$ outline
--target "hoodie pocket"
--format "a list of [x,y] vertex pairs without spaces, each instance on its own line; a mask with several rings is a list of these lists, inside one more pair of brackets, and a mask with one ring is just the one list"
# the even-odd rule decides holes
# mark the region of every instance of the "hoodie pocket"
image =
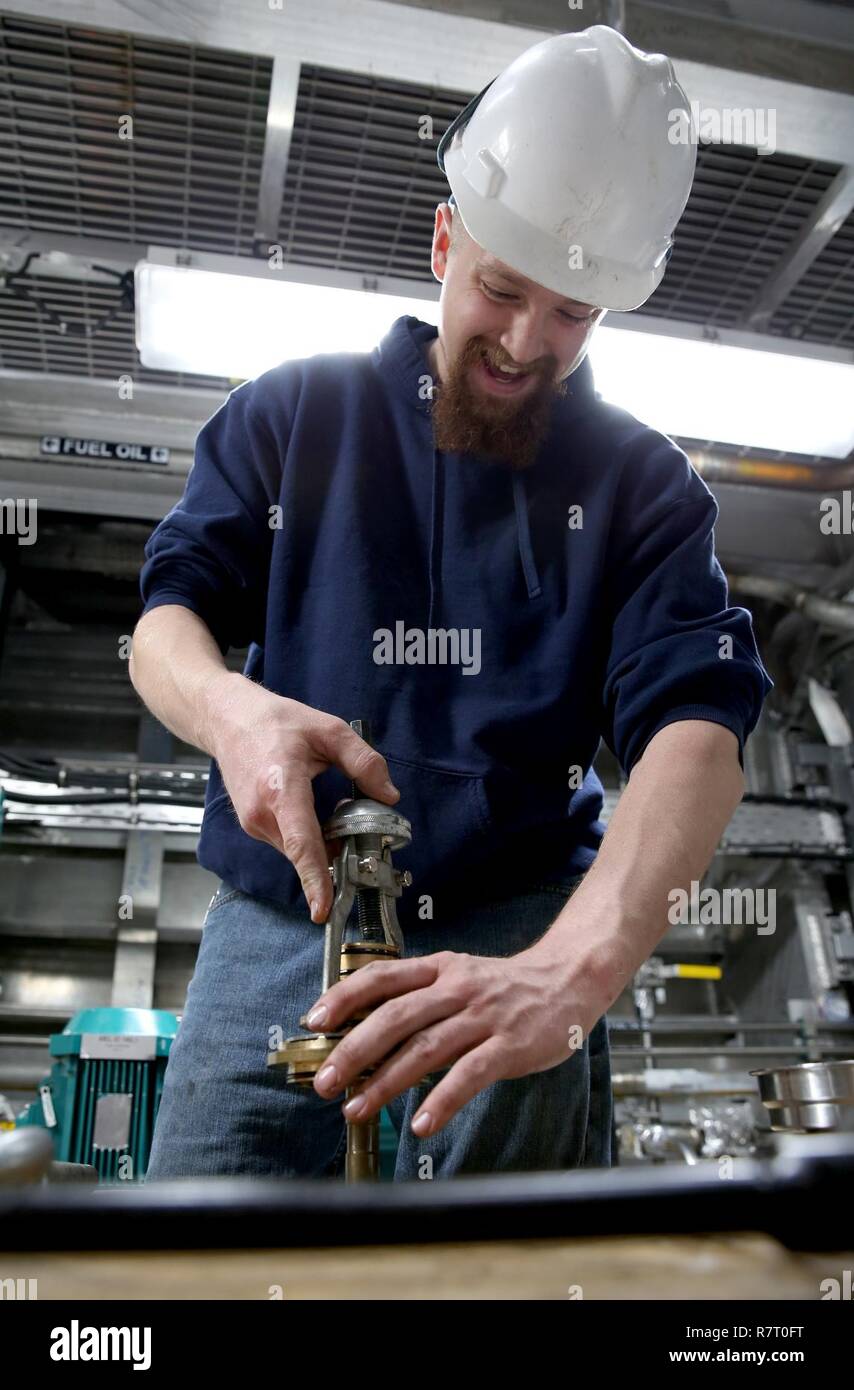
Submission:
[[553,881],[569,885],[577,872],[570,867],[573,835],[569,825],[573,795],[561,773],[544,774],[540,771],[493,766],[484,777],[482,791],[486,803],[490,849],[496,882],[537,884]]
[[436,765],[396,757],[384,747],[383,751],[392,781],[401,793],[397,806],[412,826],[412,844],[394,854],[395,864],[412,872],[414,886],[432,884],[435,879],[453,878],[476,864],[488,850],[490,825],[488,805],[482,777]]
[[484,793],[490,827],[493,831],[506,829],[525,830],[549,823],[566,815],[571,797],[566,781],[558,772],[544,776],[532,771],[496,765],[483,777]]

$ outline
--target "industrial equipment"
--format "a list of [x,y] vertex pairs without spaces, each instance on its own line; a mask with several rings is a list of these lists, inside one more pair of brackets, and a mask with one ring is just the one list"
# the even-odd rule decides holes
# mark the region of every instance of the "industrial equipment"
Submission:
[[[397,959],[403,955],[404,944],[394,901],[411,882],[410,872],[394,870],[391,853],[411,843],[411,823],[396,810],[374,799],[360,798],[353,783],[353,799],[340,803],[323,828],[324,840],[343,846],[330,867],[334,888],[333,904],[325,928],[322,992],[371,962]],[[287,1083],[310,1086],[340,1040],[372,1011],[360,1011],[335,1032],[306,1032],[286,1038],[268,1056],[268,1066],[284,1068]],[[359,1122],[347,1122],[345,1175],[347,1182],[377,1179],[380,1175],[380,1115]],[[354,720],[350,726],[369,744],[372,740],[368,721]],[[354,903],[356,907],[356,937],[351,940],[344,939]],[[358,1083],[346,1088],[346,1099],[358,1093]],[[363,1082],[376,1068],[368,1068],[356,1081]],[[304,1016],[299,1025],[306,1027]]]
[[93,1165],[102,1183],[142,1182],[147,1165],[169,1052],[178,1029],[179,1018],[163,1010],[93,1008],[75,1014],[60,1033],[50,1037],[50,1055],[57,1059],[38,1087],[39,1098],[24,1109],[17,1119],[17,1127],[40,1126],[51,1132],[57,1161]]

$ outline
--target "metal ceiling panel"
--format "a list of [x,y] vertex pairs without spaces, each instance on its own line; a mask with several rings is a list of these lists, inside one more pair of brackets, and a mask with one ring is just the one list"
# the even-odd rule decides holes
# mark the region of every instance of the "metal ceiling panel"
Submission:
[[[818,204],[837,173],[840,166],[781,153],[761,155],[746,146],[701,144],[691,196],[676,230],[674,250],[662,284],[645,306],[642,312],[721,327],[742,327],[744,314]],[[789,319],[784,317],[779,332],[787,330]]]
[[814,342],[854,348],[854,214],[853,212],[788,295],[769,323],[770,332],[792,334]]
[[435,205],[448,197],[449,187],[436,161],[436,148],[443,132],[471,97],[467,93],[302,65],[280,231],[285,260],[433,282],[430,255]]
[[[143,367],[136,350],[133,312],[122,309],[90,336],[85,329],[116,309],[118,294],[111,286],[42,276],[26,279],[30,298],[20,298],[9,290],[0,291],[0,369],[80,376],[103,380],[128,375],[136,383],[228,390],[230,383],[221,378],[157,371]],[[63,333],[36,307],[36,298],[80,331]]]
[[251,255],[272,63],[270,59],[69,26],[28,21],[0,14],[0,195],[5,223],[31,229],[186,245]]
[[[228,254],[253,255],[272,68],[272,58],[0,14],[0,223],[29,232],[110,238],[137,247],[152,242]],[[300,71],[278,235],[286,261],[431,282],[429,259],[434,207],[449,191],[435,160],[436,143],[470,92],[304,63]],[[750,147],[703,144],[698,151],[697,175],[665,279],[643,312],[718,327],[737,327],[839,171],[839,164],[779,152],[762,156]],[[121,310],[93,335],[84,331],[118,303],[112,285],[46,278],[27,281],[31,291],[82,332],[62,333],[32,302],[0,290],[0,368],[107,377],[130,373],[135,380],[210,387],[212,379],[147,372],[137,362],[131,313]],[[769,331],[845,348],[854,347],[854,233],[850,217],[775,312]],[[133,140],[119,139],[120,121],[133,117]]]

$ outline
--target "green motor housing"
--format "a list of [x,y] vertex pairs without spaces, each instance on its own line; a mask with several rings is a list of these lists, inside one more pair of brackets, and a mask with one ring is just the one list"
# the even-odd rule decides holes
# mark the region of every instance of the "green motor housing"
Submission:
[[55,1060],[49,1074],[39,1084],[39,1098],[18,1115],[16,1126],[37,1125],[48,1129],[53,1138],[56,1160],[95,1166],[101,1183],[141,1182],[146,1172],[169,1052],[179,1029],[179,1017],[167,1011],[130,1008],[99,1007],[80,1011],[71,1018],[60,1034],[51,1035],[49,1050]]

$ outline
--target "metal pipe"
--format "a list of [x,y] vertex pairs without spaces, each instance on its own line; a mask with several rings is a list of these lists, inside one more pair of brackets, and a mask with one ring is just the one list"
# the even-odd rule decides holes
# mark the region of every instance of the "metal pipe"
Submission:
[[[347,1122],[346,1135],[345,1181],[349,1182],[377,1180],[380,1176],[379,1147],[380,1117],[376,1115],[363,1122]],[[360,1086],[346,1088],[346,1097],[348,1101],[360,1092]]]
[[[611,1085],[614,1096],[635,1096],[658,1097],[670,1099],[694,1098],[702,1096],[710,1096],[716,1099],[751,1096],[756,1095],[756,1086],[752,1081],[726,1080],[726,1073],[719,1073],[720,1083],[713,1085],[702,1080],[690,1085],[668,1084],[666,1080],[656,1080],[655,1072],[613,1072],[611,1079]],[[674,1074],[668,1070],[668,1075]]]
[[686,450],[690,462],[707,483],[715,482],[749,484],[798,491],[829,493],[854,487],[854,460],[816,466],[769,460],[735,458],[700,450]]
[[[676,1018],[661,1017],[646,1024],[640,1024],[632,1020],[609,1021],[609,1035],[613,1037],[625,1032],[634,1032],[646,1029],[661,1033],[709,1032],[717,1033],[754,1031],[780,1033],[800,1033],[804,1027],[803,1021],[776,1020],[772,1021],[740,1021],[727,1016],[692,1017],[680,1016]],[[854,1022],[847,1020],[832,1021],[818,1020],[809,1024],[810,1029],[819,1032],[842,1033],[854,1031]]]
[[50,1134],[42,1127],[25,1127],[0,1135],[0,1188],[39,1182],[47,1172],[54,1156],[54,1147]]
[[760,575],[750,574],[728,573],[728,580],[731,588],[747,595],[769,599],[801,612],[826,627],[845,632],[854,631],[854,605],[843,601],[824,597],[787,581]]
[[[807,1050],[806,1045],[752,1046],[733,1046],[725,1043],[717,1047],[704,1044],[700,1046],[652,1046],[611,1046],[610,1051],[611,1056],[636,1057],[675,1057],[679,1058],[699,1056],[721,1057],[742,1056],[796,1056],[808,1061],[821,1059],[805,1058],[801,1055]],[[848,1059],[851,1055],[852,1047],[818,1045],[822,1055],[834,1054]]]

